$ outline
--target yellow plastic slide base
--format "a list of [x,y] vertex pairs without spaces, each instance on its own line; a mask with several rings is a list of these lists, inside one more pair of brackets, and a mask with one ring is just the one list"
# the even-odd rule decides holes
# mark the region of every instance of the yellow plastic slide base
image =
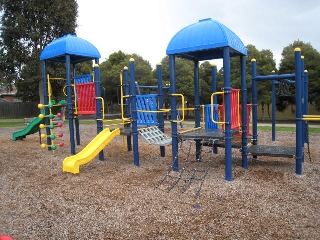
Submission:
[[120,128],[116,129],[111,132],[109,128],[106,128],[97,135],[82,151],[75,155],[65,158],[63,162],[63,172],[69,172],[75,174],[76,174],[80,172],[80,166],[89,162],[94,159],[105,146],[108,145],[111,140],[116,136],[120,135]]

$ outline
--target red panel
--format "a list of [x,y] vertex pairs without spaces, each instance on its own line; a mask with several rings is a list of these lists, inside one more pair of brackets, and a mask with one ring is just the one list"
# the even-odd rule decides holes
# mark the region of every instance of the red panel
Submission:
[[89,83],[79,84],[76,84],[77,98],[78,114],[82,115],[95,114],[96,114],[96,110],[95,91],[95,86],[93,82]]

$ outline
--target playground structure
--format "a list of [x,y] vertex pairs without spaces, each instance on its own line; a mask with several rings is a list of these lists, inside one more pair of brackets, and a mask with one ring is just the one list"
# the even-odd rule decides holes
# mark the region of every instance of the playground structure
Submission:
[[[255,158],[260,155],[279,157],[291,157],[296,159],[296,174],[302,174],[302,164],[304,161],[304,154],[303,149],[305,143],[309,144],[307,135],[308,121],[320,121],[320,116],[314,115],[308,115],[308,74],[307,70],[304,70],[304,58],[301,54],[301,48],[295,48],[295,72],[292,74],[282,74],[278,75],[274,74],[263,76],[256,75],[256,60],[252,58],[251,65],[252,83],[253,129],[253,137],[252,146],[250,146],[249,151],[253,156]],[[272,141],[275,141],[275,113],[276,105],[275,101],[276,97],[275,88],[276,84],[295,84],[296,118],[296,147],[283,146],[279,147],[273,146],[266,146],[258,145],[257,117],[258,111],[258,104],[257,83],[260,81],[268,81],[272,81]],[[281,94],[288,94],[288,91],[283,91],[283,88]]]
[[[225,151],[225,180],[232,181],[232,143],[235,135],[241,133],[241,142],[242,164],[242,168],[248,168],[248,155],[252,154],[255,159],[259,155],[273,156],[277,157],[281,156],[292,157],[296,158],[296,174],[302,174],[303,151],[303,143],[306,139],[304,134],[303,121],[313,120],[318,121],[320,116],[313,116],[307,115],[307,74],[302,71],[304,58],[302,58],[300,49],[295,49],[295,73],[293,74],[262,76],[256,76],[255,61],[252,61],[253,66],[252,75],[252,110],[253,114],[252,119],[253,125],[252,142],[252,146],[249,147],[248,134],[249,129],[247,119],[248,113],[247,98],[246,75],[246,62],[245,58],[247,51],[241,40],[229,29],[219,22],[208,19],[203,19],[198,22],[184,28],[174,35],[168,45],[166,52],[169,56],[170,72],[171,113],[172,119],[171,127],[172,131],[172,148],[173,168],[174,172],[179,170],[178,152],[178,140],[193,139],[196,141],[196,161],[201,161],[200,151],[202,147],[202,140],[208,140],[215,142],[223,139]],[[218,94],[223,95],[224,101],[224,119],[220,123],[224,124],[224,129],[214,130],[206,129],[202,129],[184,134],[178,134],[176,120],[177,113],[176,104],[176,98],[172,96],[176,93],[175,58],[177,57],[187,59],[194,62],[194,78],[195,128],[200,127],[200,110],[199,61],[223,58],[224,81],[223,92],[217,92],[216,85],[216,80],[213,74],[212,85],[212,100]],[[258,108],[256,82],[260,80],[271,80],[275,81],[281,79],[294,79],[296,96],[296,147],[284,147],[262,146],[258,146],[257,121],[257,106]],[[232,91],[230,75],[230,57],[240,57],[241,101],[241,126],[238,130],[233,128],[235,119],[235,115],[233,114]],[[211,103],[213,110],[213,105],[216,101],[215,99]],[[304,88],[302,83],[303,79],[305,81]]]
[[[252,105],[247,103],[246,70],[246,60],[247,50],[238,36],[222,24],[210,19],[204,19],[179,31],[169,42],[166,52],[169,57],[170,79],[170,87],[164,87],[162,83],[162,64],[157,65],[158,86],[144,86],[158,90],[156,94],[137,94],[137,85],[135,77],[135,60],[130,58],[129,67],[124,67],[120,74],[121,106],[121,122],[123,128],[117,128],[112,131],[108,128],[104,129],[104,108],[100,88],[99,52],[91,43],[72,35],[67,35],[50,43],[43,51],[40,58],[42,62],[44,94],[44,106],[50,106],[51,102],[46,71],[46,61],[65,62],[66,70],[66,83],[67,109],[69,125],[71,156],[66,158],[63,162],[63,172],[79,173],[80,166],[92,160],[95,156],[99,155],[99,160],[104,160],[103,148],[117,135],[126,135],[127,151],[133,151],[133,161],[135,166],[140,166],[139,151],[139,134],[150,144],[160,147],[160,156],[165,157],[165,146],[172,145],[172,171],[179,172],[179,148],[177,143],[192,139],[195,143],[195,161],[200,163],[203,159],[201,157],[201,148],[209,146],[216,152],[218,147],[224,148],[225,154],[225,180],[232,181],[232,148],[236,147],[241,149],[242,168],[248,168],[248,155],[252,154],[255,158],[260,155],[277,156],[287,156],[296,158],[296,174],[302,174],[303,150],[303,143],[307,139],[303,135],[303,121],[312,120],[319,120],[319,117],[307,115],[307,110],[302,112],[302,103],[308,96],[301,94],[301,79],[307,80],[307,73],[302,74],[302,63],[301,52],[298,48],[295,53],[295,62],[296,68],[294,74],[262,76],[257,76],[255,72],[255,60],[252,61],[253,101]],[[257,121],[257,93],[256,82],[262,80],[270,80],[275,81],[283,79],[293,79],[296,87],[296,102],[297,106],[296,125],[296,147],[282,147],[258,146]],[[212,88],[211,103],[204,106],[200,105],[199,61],[209,60],[223,58],[224,78],[224,83],[221,91],[217,91],[216,66],[212,64]],[[194,107],[189,109],[184,108],[184,95],[177,93],[176,85],[175,57],[187,59],[194,62]],[[79,115],[95,115],[97,126],[97,136],[79,153],[75,153],[75,144],[80,145]],[[240,69],[241,89],[233,89],[231,85],[230,72],[230,57],[240,57]],[[184,110],[193,110],[195,118],[194,129],[186,131],[178,132],[178,124],[184,122]],[[90,60],[94,60],[94,74],[76,76],[76,64]],[[165,112],[170,112],[171,137],[164,135],[164,116]],[[170,109],[164,108],[164,88],[169,89]],[[50,129],[47,129],[47,147],[53,147]],[[252,118],[253,130],[251,134],[249,124],[249,114],[251,106],[253,114]],[[217,95],[222,95],[223,105],[217,105]],[[249,147],[249,134],[252,135],[252,146]],[[44,116],[49,116],[49,107],[45,109]],[[177,107],[178,99],[181,99],[181,110]],[[202,34],[200,38],[192,33]],[[82,46],[78,50],[75,46]],[[201,118],[205,123],[201,124]]]

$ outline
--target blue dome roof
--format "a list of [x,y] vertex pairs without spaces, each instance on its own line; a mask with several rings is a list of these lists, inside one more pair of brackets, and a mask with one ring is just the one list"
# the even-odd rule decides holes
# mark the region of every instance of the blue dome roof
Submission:
[[95,59],[102,57],[96,47],[89,42],[74,35],[68,34],[64,36],[53,41],[45,47],[40,56],[40,60],[48,60],[58,62],[65,62],[65,55],[70,55],[70,63],[77,63]]
[[167,48],[166,53],[169,55],[176,55],[183,58],[198,60],[198,61],[222,58],[223,56],[223,47],[230,47],[230,52],[231,56],[242,55],[247,55],[247,50],[246,48],[238,36],[228,28],[219,22],[210,18],[207,18],[188,26],[184,28],[174,35],[170,41]]

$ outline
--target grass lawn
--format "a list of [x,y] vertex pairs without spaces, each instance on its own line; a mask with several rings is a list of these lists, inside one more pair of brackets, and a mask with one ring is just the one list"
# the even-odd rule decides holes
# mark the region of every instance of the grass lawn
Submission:
[[[276,131],[289,132],[295,132],[296,130],[296,128],[294,127],[277,127],[276,125]],[[262,130],[271,131],[272,129],[272,127],[270,126],[258,126],[258,130]],[[320,133],[320,128],[315,128],[309,127],[309,133]]]
[[[24,125],[24,120],[22,119],[1,119],[0,122],[0,128],[9,127],[15,127],[19,126],[23,127]],[[296,132],[295,127],[288,127],[276,126],[276,131],[289,132]],[[94,120],[80,120],[80,124],[94,124],[97,122]],[[311,125],[309,128],[309,133],[320,133],[320,128],[313,128]],[[258,130],[262,130],[271,131],[273,127],[269,126],[258,126]],[[110,125],[114,125],[118,124],[120,127],[119,121],[109,121],[104,123],[105,126]],[[188,126],[192,126],[193,124],[188,123],[184,123],[184,125]]]
[[0,128],[9,127],[24,126],[24,122],[23,120],[19,121],[15,121],[13,122],[8,119],[8,121],[0,121]]

